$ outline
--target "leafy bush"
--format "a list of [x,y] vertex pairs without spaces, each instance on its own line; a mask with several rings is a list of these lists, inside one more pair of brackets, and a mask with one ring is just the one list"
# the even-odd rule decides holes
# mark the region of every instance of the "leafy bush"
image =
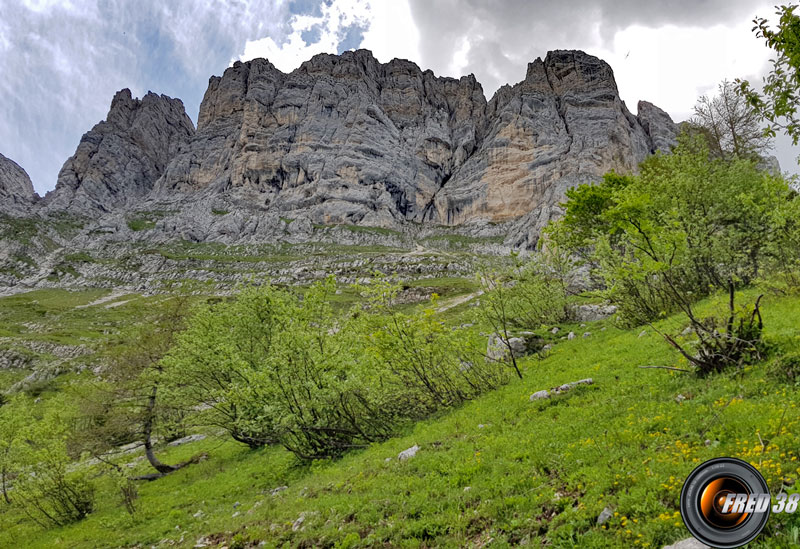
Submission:
[[496,366],[483,363],[476,337],[468,338],[441,325],[433,316],[433,309],[407,316],[390,310],[387,304],[400,288],[396,285],[379,283],[366,290],[370,298],[366,309],[357,308],[346,314],[336,314],[330,304],[336,281],[332,278],[312,285],[302,296],[270,286],[244,289],[234,301],[200,308],[164,363],[166,378],[175,402],[183,402],[186,407],[203,408],[206,422],[224,427],[235,440],[256,447],[276,441],[303,459],[333,457],[391,436],[400,424],[473,397],[503,381]]
[[572,267],[571,263],[563,253],[551,245],[548,249],[544,250],[534,259],[503,271],[485,269],[478,275],[484,292],[477,312],[479,317],[491,326],[498,340],[518,377],[522,377],[512,339],[520,329],[538,329],[543,325],[559,323],[568,317],[567,298],[568,294],[567,273]]
[[[624,177],[608,174],[597,190],[583,185],[568,194],[565,217],[547,231],[553,240],[575,254],[583,256],[603,285],[606,298],[618,306],[619,319],[627,325],[649,324],[678,310],[688,317],[697,339],[697,353],[688,353],[670,336],[664,335],[703,375],[732,365],[745,363],[761,355],[761,317],[757,302],[748,312],[734,310],[735,290],[765,276],[795,272],[800,244],[796,197],[783,179],[757,169],[753,161],[738,158],[724,159],[710,156],[705,139],[684,134],[671,155],[656,155],[642,163],[640,176]],[[729,308],[721,315],[698,319],[692,305],[698,300],[721,290],[729,295]]]
[[778,356],[769,364],[769,372],[771,376],[781,382],[788,383],[795,385],[800,384],[800,352],[795,351]]
[[597,190],[582,186],[568,194],[565,218],[548,231],[554,238],[575,253],[584,253],[597,274],[604,282],[609,298],[619,305],[621,317],[634,325],[652,321],[716,291],[727,291],[730,279],[740,287],[765,274],[779,247],[767,235],[781,218],[788,224],[791,216],[779,217],[775,211],[783,211],[791,193],[785,181],[760,170],[749,160],[711,158],[704,139],[682,135],[672,155],[655,155],[641,164],[641,174],[636,177],[607,176]]
[[368,312],[364,331],[368,334],[369,349],[376,363],[372,371],[379,372],[387,390],[395,395],[399,414],[408,418],[415,418],[442,408],[459,404],[505,382],[507,378],[496,364],[486,363],[482,350],[485,346],[485,339],[464,329],[447,327],[435,315],[438,299],[435,293],[429,307],[406,315],[391,308],[401,287],[386,280],[379,280],[370,287],[361,289],[368,299]]
[[19,463],[24,467],[16,479],[13,493],[15,504],[19,504],[28,517],[43,527],[54,526],[61,526],[83,519],[93,510],[95,490],[86,470],[68,470],[72,460],[66,450],[67,421],[56,413],[50,413],[39,421],[33,422],[29,425],[25,434],[26,446],[20,453]]
[[255,383],[256,373],[265,366],[273,351],[273,345],[281,328],[282,317],[288,305],[289,296],[273,287],[244,289],[233,302],[206,304],[196,310],[184,333],[179,335],[175,347],[164,360],[167,383],[172,394],[170,399],[186,407],[203,409],[203,421],[207,424],[222,427],[236,440],[254,448],[276,441],[276,429],[272,419],[264,415],[263,402],[268,398]]
[[689,304],[683,305],[684,311],[689,318],[691,328],[697,339],[695,343],[696,352],[692,354],[674,338],[667,334],[663,334],[668,342],[680,352],[689,362],[695,366],[699,375],[704,376],[711,373],[720,372],[731,366],[740,367],[763,359],[767,347],[762,339],[763,323],[759,307],[761,296],[756,300],[753,306],[742,310],[737,310],[734,303],[735,295],[734,285],[730,283],[727,314],[706,317],[701,319],[697,317]]

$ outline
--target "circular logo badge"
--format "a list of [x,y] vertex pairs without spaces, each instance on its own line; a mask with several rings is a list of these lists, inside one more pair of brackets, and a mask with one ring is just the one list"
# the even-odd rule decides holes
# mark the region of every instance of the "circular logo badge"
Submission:
[[717,458],[701,464],[688,476],[681,491],[680,502],[681,515],[686,526],[695,538],[709,546],[720,549],[734,548],[747,544],[758,536],[765,526],[769,517],[771,504],[768,487],[762,475],[748,463],[734,458]]

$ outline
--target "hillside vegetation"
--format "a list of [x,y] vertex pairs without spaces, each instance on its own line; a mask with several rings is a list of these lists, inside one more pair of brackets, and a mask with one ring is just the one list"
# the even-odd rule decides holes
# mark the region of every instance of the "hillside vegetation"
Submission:
[[[186,282],[159,296],[88,291],[43,290],[0,299],[6,391],[0,409],[1,545],[45,547],[165,546],[294,547],[452,546],[657,547],[686,536],[678,511],[681,482],[698,463],[715,456],[739,456],[759,467],[774,493],[797,490],[800,356],[798,277],[800,199],[780,177],[759,171],[750,159],[714,157],[700,137],[683,136],[671,155],[656,155],[642,165],[640,176],[607,175],[602,183],[568,191],[565,216],[549,228],[538,254],[480,264],[475,279],[443,278],[406,283],[372,272],[353,285],[331,278],[298,288],[250,283],[231,297],[206,296],[207,287]],[[800,525],[792,514],[774,517],[755,546],[786,547],[798,544]]]
[[[600,547],[656,546],[686,536],[677,511],[681,481],[698,462],[720,455],[737,456],[757,464],[775,491],[785,482],[793,492],[797,472],[798,387],[781,379],[776,359],[702,379],[683,373],[637,367],[642,365],[679,364],[681,359],[652,330],[622,330],[605,320],[582,327],[563,323],[561,332],[590,330],[591,336],[558,342],[547,358],[527,357],[521,360],[524,377],[449,412],[406,428],[396,437],[339,459],[304,463],[283,448],[250,449],[221,435],[163,451],[163,460],[177,462],[199,454],[208,458],[153,482],[140,484],[135,514],[125,513],[114,478],[107,474],[96,477],[98,509],[77,524],[45,530],[31,523],[17,508],[3,507],[0,546],[65,547],[146,546],[156,544],[192,547],[203,537],[210,545],[246,546],[266,540],[266,546],[374,546],[388,543],[399,546],[511,546],[528,539],[532,545]],[[800,299],[772,294],[763,301],[767,340],[800,349],[797,330]],[[790,547],[797,543],[800,525],[792,514],[770,520],[770,529],[757,546]],[[530,402],[531,393],[591,376],[595,383],[546,400]],[[684,323],[679,316],[660,321],[658,329],[680,331]],[[415,458],[399,462],[398,453],[417,444],[420,448]],[[613,511],[612,518],[600,527],[595,521],[606,506]],[[459,322],[467,310],[448,311],[450,321]],[[147,466],[133,457],[134,473],[147,473]],[[700,309],[711,310],[723,297],[706,300]],[[64,404],[55,394],[52,399],[30,407]]]

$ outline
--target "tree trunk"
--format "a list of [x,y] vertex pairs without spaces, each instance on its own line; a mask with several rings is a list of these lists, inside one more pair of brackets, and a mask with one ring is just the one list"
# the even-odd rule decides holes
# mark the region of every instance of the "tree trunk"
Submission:
[[157,385],[154,384],[151,391],[146,409],[146,413],[143,425],[143,433],[145,450],[145,454],[149,463],[160,473],[165,474],[174,471],[178,467],[161,463],[154,453],[151,440],[152,436],[152,431],[154,419],[157,390]]

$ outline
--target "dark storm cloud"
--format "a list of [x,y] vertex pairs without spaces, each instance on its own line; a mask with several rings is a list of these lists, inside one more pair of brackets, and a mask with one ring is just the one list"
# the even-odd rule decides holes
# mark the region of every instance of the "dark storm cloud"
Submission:
[[751,18],[757,14],[752,0],[676,0],[669,1],[613,0],[596,1],[580,0],[565,0],[558,2],[511,0],[501,2],[489,0],[410,0],[413,18],[420,31],[420,51],[422,63],[440,73],[447,73],[455,56],[466,40],[471,44],[466,57],[466,72],[474,72],[490,93],[504,83],[517,81],[524,76],[526,64],[551,49],[601,47],[610,45],[616,32],[635,24],[650,27],[667,25],[703,27]]

